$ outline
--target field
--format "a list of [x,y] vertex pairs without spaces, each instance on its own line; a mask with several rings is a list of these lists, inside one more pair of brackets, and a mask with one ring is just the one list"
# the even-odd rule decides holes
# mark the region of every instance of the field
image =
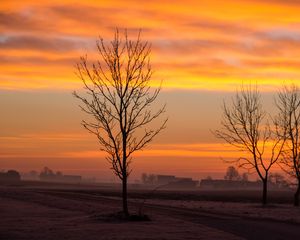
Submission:
[[194,190],[186,191],[164,190],[154,191],[135,188],[130,188],[130,210],[134,215],[141,211],[150,217],[152,221],[135,221],[125,222],[116,220],[110,216],[121,210],[120,193],[118,186],[87,186],[25,182],[19,185],[0,186],[0,239],[10,240],[17,239],[152,239],[297,239],[300,225],[300,209],[291,206],[292,198],[292,192],[270,192],[270,205],[264,208],[259,204],[260,192],[234,191],[204,191]]

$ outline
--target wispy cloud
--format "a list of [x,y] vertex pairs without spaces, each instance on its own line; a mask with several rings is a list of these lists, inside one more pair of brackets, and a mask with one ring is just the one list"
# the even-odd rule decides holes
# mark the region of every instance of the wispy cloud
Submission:
[[5,49],[9,49],[18,50],[20,49],[46,51],[53,51],[58,52],[61,54],[63,54],[72,50],[77,49],[85,45],[83,41],[73,40],[62,38],[54,38],[35,36],[17,35],[19,36],[7,36],[0,41],[0,50]]
[[[136,36],[138,29],[143,29],[143,38],[150,41],[153,47],[152,62],[156,72],[155,78],[158,82],[163,78],[166,88],[183,88],[221,90],[231,89],[233,85],[238,85],[245,80],[253,80],[264,86],[277,86],[280,77],[299,80],[299,71],[294,67],[297,63],[288,66],[300,53],[299,43],[300,39],[300,33],[298,29],[300,5],[295,1],[288,1],[270,0],[266,2],[258,1],[207,1],[183,3],[175,0],[171,5],[157,1],[141,4],[133,0],[126,3],[119,1],[100,2],[88,1],[70,5],[68,1],[44,1],[38,4],[31,1],[12,1],[2,4],[0,11],[0,27],[2,34],[0,38],[0,56],[5,67],[1,67],[0,88],[51,88],[67,87],[74,88],[76,80],[72,63],[81,55],[87,52],[91,55],[95,50],[95,40],[99,34],[109,41],[112,36],[115,27],[128,28],[131,36]],[[39,65],[41,70],[37,72],[33,65]],[[286,62],[283,68],[279,63]],[[25,72],[26,78],[21,76]]]

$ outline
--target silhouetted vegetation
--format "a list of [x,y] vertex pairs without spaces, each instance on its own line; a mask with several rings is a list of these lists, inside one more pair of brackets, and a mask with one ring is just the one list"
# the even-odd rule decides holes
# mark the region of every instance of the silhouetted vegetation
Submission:
[[[223,107],[223,118],[221,123],[222,127],[221,129],[216,131],[215,133],[218,138],[222,139],[239,150],[245,153],[245,156],[239,158],[235,161],[239,166],[256,172],[263,183],[263,190],[262,201],[263,205],[267,204],[267,194],[268,180],[270,169],[278,160],[281,155],[286,138],[286,126],[281,123],[280,114],[274,118],[273,126],[270,126],[269,122],[266,118],[267,114],[262,108],[261,97],[257,87],[250,86],[247,88],[242,87],[239,91],[238,90],[230,105],[224,101]],[[267,145],[271,147],[271,156],[269,157],[265,156]]]
[[9,183],[19,182],[21,180],[21,176],[20,176],[19,172],[18,172],[14,170],[9,170],[6,172],[0,172],[0,182]]
[[74,92],[74,96],[82,102],[81,109],[93,119],[81,122],[84,128],[97,137],[100,145],[100,150],[107,153],[107,158],[115,175],[119,177],[122,182],[123,202],[123,210],[125,215],[129,216],[127,201],[127,184],[128,178],[131,172],[130,165],[133,153],[146,147],[160,131],[166,127],[167,120],[163,120],[161,124],[156,128],[151,129],[148,125],[161,116],[165,111],[165,106],[158,108],[154,113],[150,108],[157,98],[161,89],[160,87],[152,91],[150,84],[153,72],[150,62],[151,45],[147,42],[142,41],[139,33],[136,40],[129,40],[126,30],[123,39],[119,34],[117,29],[114,38],[110,43],[106,43],[101,37],[97,42],[97,47],[100,59],[89,66],[87,57],[81,57],[80,61],[77,65],[77,73],[84,85],[85,95]]
[[225,180],[240,180],[240,176],[238,172],[235,168],[236,167],[230,166],[229,166],[224,177]]
[[242,181],[248,181],[248,173],[244,172],[245,173],[240,174],[237,169],[233,166],[229,166],[227,169],[226,173],[224,177],[225,180],[229,180]]
[[294,205],[299,207],[300,183],[300,93],[299,89],[295,84],[290,86],[284,86],[278,94],[276,103],[277,107],[280,112],[280,123],[283,127],[287,128],[287,139],[284,146],[284,150],[282,153],[282,157],[280,161],[283,170],[293,178],[297,181],[297,186],[296,191],[294,195]]

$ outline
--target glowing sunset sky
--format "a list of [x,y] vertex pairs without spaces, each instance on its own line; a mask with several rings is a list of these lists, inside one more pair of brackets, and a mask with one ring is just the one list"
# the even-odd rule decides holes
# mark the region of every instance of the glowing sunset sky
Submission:
[[153,86],[164,80],[163,91],[159,99],[159,103],[167,102],[168,127],[147,149],[137,154],[133,166],[135,170],[133,178],[137,178],[141,172],[168,173],[199,178],[201,171],[212,175],[227,168],[220,158],[232,158],[238,154],[224,145],[211,134],[211,130],[218,128],[220,120],[220,108],[223,98],[229,98],[235,89],[243,82],[257,82],[263,92],[263,98],[268,109],[272,101],[272,95],[284,81],[292,81],[297,83],[300,79],[300,2],[295,0],[209,1],[112,1],[73,1],[61,0],[25,1],[2,0],[0,6],[0,169],[16,168],[22,171],[41,168],[45,166],[71,173],[85,174],[90,173],[102,179],[111,179],[109,166],[104,159],[103,153],[99,152],[95,137],[85,132],[79,124],[84,117],[78,107],[78,101],[72,97],[71,91],[81,88],[81,83],[74,74],[74,66],[80,56],[86,54],[95,58],[95,41],[100,34],[105,39],[110,40],[116,27],[128,29],[130,37],[135,38],[138,29],[142,29],[142,38],[152,43],[152,65],[155,72],[153,79]]

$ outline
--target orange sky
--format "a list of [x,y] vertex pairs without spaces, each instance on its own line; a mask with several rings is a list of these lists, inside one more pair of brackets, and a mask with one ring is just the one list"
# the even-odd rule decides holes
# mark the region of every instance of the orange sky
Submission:
[[[194,176],[201,172],[215,172],[222,171],[227,167],[219,157],[232,158],[237,154],[215,139],[210,130],[219,127],[220,107],[223,98],[230,97],[233,90],[243,82],[256,82],[265,93],[264,97],[267,107],[272,99],[272,93],[285,81],[299,82],[300,76],[300,27],[300,2],[295,0],[212,1],[125,1],[69,1],[63,0],[25,1],[2,0],[0,6],[0,108],[2,112],[0,122],[0,168],[39,169],[45,165],[54,168],[58,167],[67,171],[72,168],[72,164],[59,165],[55,159],[74,159],[75,172],[81,173],[82,169],[87,169],[84,159],[98,159],[88,166],[92,169],[99,167],[99,171],[109,167],[103,160],[103,154],[97,152],[97,141],[82,129],[79,123],[84,116],[77,107],[78,103],[69,92],[82,86],[74,73],[74,66],[80,55],[87,54],[94,57],[96,37],[100,35],[105,39],[111,39],[115,27],[128,29],[130,36],[134,37],[139,29],[143,30],[142,38],[152,43],[152,63],[155,73],[153,80],[154,86],[164,79],[164,90],[159,100],[168,104],[169,126],[147,150],[136,155],[136,177],[145,166],[155,172],[165,173],[170,172],[186,175]],[[170,169],[175,162],[179,164],[175,170]],[[27,165],[21,162],[25,158],[29,161]],[[105,176],[111,176],[108,169]],[[48,159],[39,162],[35,159]]]

